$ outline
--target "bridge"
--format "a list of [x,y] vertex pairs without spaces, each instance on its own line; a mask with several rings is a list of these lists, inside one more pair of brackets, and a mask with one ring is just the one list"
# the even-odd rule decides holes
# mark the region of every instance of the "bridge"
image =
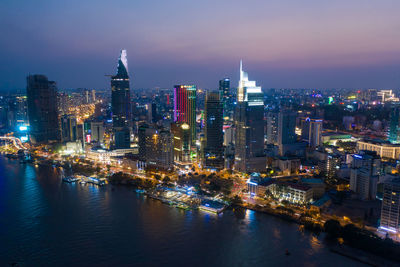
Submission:
[[11,143],[15,147],[19,150],[26,150],[28,149],[22,142],[19,138],[10,136],[0,136],[0,140],[7,141]]

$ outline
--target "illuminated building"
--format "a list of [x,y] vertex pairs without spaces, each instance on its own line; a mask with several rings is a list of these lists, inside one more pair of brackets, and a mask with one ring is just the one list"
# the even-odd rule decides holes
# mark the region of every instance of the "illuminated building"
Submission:
[[187,123],[190,128],[190,132],[191,136],[190,137],[192,144],[194,144],[196,140],[196,85],[174,85],[174,122]]
[[393,94],[392,90],[381,90],[377,92],[377,96],[380,97],[381,97],[381,101],[382,103],[390,101],[394,102],[398,102],[399,100],[399,98],[395,97],[394,92]]
[[104,123],[101,121],[92,121],[91,124],[91,141],[96,142],[102,144],[104,141],[104,132],[105,134]]
[[305,204],[309,203],[313,201],[313,189],[309,186],[301,184],[290,183],[280,182],[275,182],[266,187],[267,189],[273,197],[281,201],[285,200],[291,203],[300,204]]
[[267,125],[266,135],[267,133],[267,143],[277,145],[278,143],[278,122],[279,112],[275,111],[271,111],[267,113],[266,121]]
[[219,91],[222,103],[223,103],[223,117],[224,117],[228,116],[228,112],[229,96],[230,84],[230,80],[229,78],[225,78],[219,81]]
[[303,140],[307,142],[309,146],[314,148],[323,144],[321,142],[322,140],[322,130],[323,120],[321,119],[312,119],[308,117],[304,118],[301,118],[301,136]]
[[381,159],[377,156],[376,152],[370,151],[360,151],[359,154],[353,154],[352,159],[350,174],[350,190],[358,194],[359,197],[363,200],[376,199],[377,183],[379,178],[381,165]]
[[400,143],[400,106],[397,105],[392,108],[390,116],[389,133],[388,139],[390,142],[395,144]]
[[173,135],[173,147],[174,151],[173,152],[174,162],[179,163],[177,164],[185,165],[190,164],[191,160],[190,153],[191,149],[191,144],[190,135],[191,137],[190,126],[186,123],[178,123],[180,122],[171,124],[171,131]]
[[205,145],[203,153],[204,157],[204,167],[209,168],[223,169],[224,165],[224,160],[223,153],[224,155],[223,138],[223,107],[218,93],[209,93],[206,95],[205,110],[205,139],[204,141]]
[[379,229],[381,229],[389,232],[396,233],[400,230],[400,178],[396,177],[390,181],[384,183],[383,196],[381,212],[381,216],[380,225]]
[[63,115],[61,118],[61,136],[62,142],[69,142],[78,140],[77,129],[77,120],[75,116],[71,115]]
[[53,81],[49,81],[47,77],[43,75],[31,75],[27,77],[27,91],[28,115],[30,126],[30,134],[32,143],[37,143],[55,141],[59,141],[60,139],[59,124],[57,102],[57,92],[56,83]]
[[236,136],[235,137],[235,169],[242,172],[251,171],[261,171],[265,169],[266,165],[264,150],[264,106],[263,93],[260,86],[256,86],[256,81],[249,81],[247,73],[243,71],[242,64],[242,60],[240,63],[240,77],[237,94],[237,103],[235,115]]
[[139,131],[138,135],[139,139],[139,154],[140,166],[141,168],[146,167],[152,169],[169,170],[172,166],[174,161],[173,156],[173,143],[172,136],[171,132],[165,129],[158,129],[144,124],[139,127]]
[[372,140],[360,140],[358,141],[357,142],[357,150],[364,150],[375,151],[380,157],[385,158],[389,158],[398,160],[400,157],[400,144],[390,144],[392,143],[386,141]]
[[130,147],[130,132],[131,110],[130,91],[128,69],[127,57],[126,50],[121,50],[121,52],[118,63],[117,74],[111,77],[111,89],[112,91],[111,96],[112,112],[113,126],[115,146],[117,149]]

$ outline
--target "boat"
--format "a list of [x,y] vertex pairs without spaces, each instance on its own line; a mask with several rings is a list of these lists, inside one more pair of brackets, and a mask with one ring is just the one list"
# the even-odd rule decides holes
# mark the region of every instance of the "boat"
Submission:
[[71,176],[72,177],[64,177],[61,179],[65,182],[72,183],[79,181],[79,179],[75,177]]

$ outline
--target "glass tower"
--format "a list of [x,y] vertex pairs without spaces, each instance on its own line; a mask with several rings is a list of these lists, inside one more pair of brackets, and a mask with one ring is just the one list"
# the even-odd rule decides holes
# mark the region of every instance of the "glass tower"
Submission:
[[130,91],[128,69],[127,59],[127,55],[126,50],[122,50],[119,58],[117,70],[117,74],[111,77],[111,86],[112,94],[111,94],[113,126],[115,144],[115,148],[130,148],[130,129],[129,129],[131,118],[131,112]]
[[56,83],[53,81],[49,81],[47,77],[43,75],[29,75],[27,78],[27,93],[28,115],[30,126],[31,141],[34,143],[39,143],[53,141],[60,141],[60,133],[58,117],[57,96],[57,92]]
[[190,128],[190,132],[191,136],[192,144],[194,144],[196,140],[196,85],[174,85],[174,122],[183,122],[188,124]]
[[237,94],[237,102],[235,118],[236,131],[235,148],[235,169],[239,171],[260,171],[265,169],[264,144],[264,105],[263,98],[264,96],[261,87],[257,86],[255,81],[249,81],[247,73],[242,70],[242,60],[240,63],[240,77]]
[[224,159],[223,155],[224,151],[223,146],[223,112],[222,103],[220,99],[220,95],[217,93],[211,92],[206,95],[205,110],[205,144],[203,153],[204,155],[204,163],[205,167],[207,167],[219,169],[223,169],[224,165]]

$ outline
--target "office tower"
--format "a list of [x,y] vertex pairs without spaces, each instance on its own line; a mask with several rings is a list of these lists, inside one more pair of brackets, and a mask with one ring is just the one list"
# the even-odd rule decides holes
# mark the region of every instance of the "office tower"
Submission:
[[235,115],[236,136],[235,137],[235,169],[239,171],[260,171],[264,170],[266,165],[264,151],[264,109],[263,94],[260,86],[256,86],[256,81],[249,81],[247,73],[243,71],[242,62],[240,62],[240,77],[237,94],[237,103]]
[[318,146],[322,145],[322,129],[323,121],[320,119],[312,119],[308,117],[304,118],[301,118],[301,130],[302,130],[301,134],[302,140],[306,141],[310,147],[314,148]]
[[223,105],[223,117],[225,117],[229,115],[229,111],[228,107],[229,101],[230,80],[229,78],[225,78],[219,81],[219,88],[220,98]]
[[77,130],[77,120],[75,116],[73,115],[63,115],[60,120],[61,120],[61,138],[62,142],[70,142],[75,141],[78,139]]
[[126,50],[121,50],[121,52],[118,63],[117,74],[111,77],[111,88],[112,92],[111,96],[113,127],[115,146],[116,149],[125,148],[130,148],[130,132],[131,112],[130,91],[128,69],[127,59],[127,55]]
[[104,132],[105,134],[104,123],[101,121],[92,121],[91,124],[91,141],[94,142],[101,144],[104,142]]
[[171,131],[173,135],[173,148],[174,146],[173,154],[173,158],[176,163],[181,166],[190,164],[191,159],[190,154],[190,145],[191,141],[190,138],[191,134],[191,130],[189,124],[183,122],[179,122],[171,124]]
[[282,110],[279,112],[278,119],[278,145],[281,145],[292,144],[296,142],[296,135],[295,131],[296,125],[296,113],[290,110]]
[[204,157],[204,167],[210,168],[223,169],[224,165],[224,158],[223,156],[224,152],[223,141],[223,106],[218,93],[213,93],[211,92],[206,95],[205,110],[205,137],[204,144],[205,144],[203,153]]
[[173,144],[172,135],[170,131],[162,128],[160,129],[144,124],[139,127],[139,153],[140,165],[148,169],[167,170],[173,167]]
[[400,178],[396,177],[390,181],[384,183],[383,194],[382,206],[381,211],[380,229],[391,232],[395,233],[400,230]]
[[53,141],[60,141],[57,101],[57,92],[56,83],[53,81],[49,81],[47,77],[43,75],[29,75],[27,78],[27,91],[28,111],[28,115],[30,126],[31,141],[34,143],[39,143]]
[[366,200],[375,199],[376,197],[377,183],[379,178],[381,165],[381,159],[377,156],[376,152],[368,151],[360,151],[359,154],[352,155],[352,160],[350,174],[350,190],[358,194],[361,199]]
[[278,122],[279,112],[275,111],[271,111],[267,113],[266,122],[267,120],[267,127],[266,131],[267,135],[267,143],[270,144],[277,145],[278,143]]
[[27,111],[27,98],[24,96],[13,96],[9,99],[8,103],[7,114],[6,113],[8,124],[8,129],[13,132],[19,130],[20,125],[21,126],[25,126],[28,124]]
[[397,105],[392,108],[390,116],[389,133],[388,140],[392,143],[400,143],[400,106]]
[[190,130],[191,137],[190,135],[191,142],[194,146],[197,136],[196,135],[196,85],[174,85],[174,122],[188,123]]

